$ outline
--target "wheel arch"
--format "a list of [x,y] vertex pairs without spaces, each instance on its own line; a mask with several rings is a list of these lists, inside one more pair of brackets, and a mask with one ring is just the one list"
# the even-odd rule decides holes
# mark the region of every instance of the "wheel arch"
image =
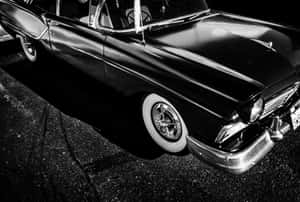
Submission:
[[127,97],[134,100],[141,102],[140,100],[146,95],[151,93],[155,93],[169,100],[176,108],[180,113],[190,133],[189,135],[198,139],[209,145],[213,144],[215,137],[225,122],[224,118],[209,112],[205,107],[198,103],[181,94],[174,89],[169,87],[162,84],[157,80],[149,76],[135,71],[128,67],[121,66],[113,63],[112,67],[106,67],[109,68],[108,80],[108,84],[121,93]]
[[208,145],[214,145],[214,140],[219,131],[225,123],[225,120],[208,113],[202,109],[191,103],[183,96],[179,96],[174,93],[164,89],[154,88],[149,89],[141,89],[137,91],[132,91],[126,95],[132,100],[139,104],[139,110],[141,110],[141,104],[143,100],[147,95],[152,94],[156,94],[168,100],[177,110],[180,114],[185,123],[190,136],[195,138],[204,143]]

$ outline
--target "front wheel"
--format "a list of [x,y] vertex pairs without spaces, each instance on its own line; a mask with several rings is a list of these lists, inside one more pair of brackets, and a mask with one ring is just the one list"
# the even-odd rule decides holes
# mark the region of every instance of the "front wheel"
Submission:
[[37,51],[36,47],[33,42],[32,40],[25,36],[21,36],[19,35],[16,37],[20,39],[21,46],[24,53],[27,59],[31,62],[35,62],[37,58]]
[[187,128],[181,116],[174,106],[170,102],[164,98],[156,94],[149,94],[144,100],[142,106],[142,111],[144,123],[147,130],[153,140],[162,148],[166,151],[172,153],[178,153],[182,151],[186,148],[187,143],[186,138],[188,134]]

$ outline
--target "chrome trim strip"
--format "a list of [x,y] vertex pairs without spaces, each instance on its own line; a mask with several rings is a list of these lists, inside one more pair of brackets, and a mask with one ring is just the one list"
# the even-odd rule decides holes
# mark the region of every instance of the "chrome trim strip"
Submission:
[[61,0],[56,0],[56,12],[55,12],[57,16],[60,16],[61,6]]
[[[92,13],[91,10],[89,10],[89,24],[92,28],[97,29],[97,27],[101,27],[99,23],[99,18],[103,8],[104,8],[104,5],[106,5],[106,8],[108,12],[106,1],[104,0],[101,2],[99,2],[96,8],[96,9],[95,13]],[[91,9],[91,1],[93,0],[90,0],[90,6],[89,4],[90,8],[88,8]],[[110,16],[109,12],[108,15]],[[92,18],[92,23],[91,21]],[[111,19],[110,20],[111,22]]]
[[104,59],[104,62],[108,65],[110,65],[121,71],[127,72],[127,73],[131,74],[136,75],[142,79],[152,83],[163,88],[164,89],[176,95],[182,99],[187,101],[196,106],[217,117],[221,119],[225,118],[224,117],[216,112],[213,111],[199,104],[192,100],[173,90],[162,84],[146,76],[135,71],[124,66],[119,66],[110,61]]
[[[221,14],[219,13],[212,13],[212,14],[204,16],[200,18],[199,19],[199,20],[203,20],[208,19],[212,17],[218,16]],[[205,14],[207,12],[211,12],[211,9],[207,9],[209,10],[205,10]]]
[[269,49],[275,52],[277,52],[277,50],[272,47],[274,46],[273,42],[269,41],[271,42],[267,42],[257,39],[249,39]]
[[48,30],[48,27],[44,29],[39,36],[35,37],[34,38],[34,39],[38,40],[42,38]]
[[74,47],[69,47],[72,49],[86,55],[91,57],[100,61],[103,61],[103,58],[99,57],[88,52],[78,48]]
[[140,33],[138,32],[142,31],[141,25],[142,23],[141,15],[142,15],[141,11],[140,0],[135,0],[134,3],[134,21],[135,19],[134,26],[135,24],[136,33]]
[[93,27],[95,29],[99,31],[104,31],[112,33],[125,33],[123,34],[135,33],[136,31],[136,29],[135,28],[120,30],[115,30],[110,28],[100,27],[95,28]]
[[271,140],[271,133],[266,129],[261,136],[251,145],[245,149],[239,152],[235,153],[226,152],[216,149],[196,140],[190,136],[187,137],[188,147],[191,152],[197,157],[204,160],[213,165],[226,170],[227,171],[234,174],[240,174],[248,170],[252,167],[259,161],[271,150],[275,143]]

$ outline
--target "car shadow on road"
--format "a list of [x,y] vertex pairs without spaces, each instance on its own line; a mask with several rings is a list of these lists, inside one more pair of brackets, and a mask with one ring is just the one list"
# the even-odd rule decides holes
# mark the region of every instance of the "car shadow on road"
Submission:
[[49,55],[46,55],[34,64],[26,61],[18,61],[14,63],[2,66],[4,70],[45,99],[64,113],[81,120],[93,126],[100,134],[111,142],[119,146],[132,154],[143,158],[152,159],[159,156],[163,153],[160,148],[154,144],[143,125],[141,111],[141,107],[135,102],[110,88],[102,83],[92,79],[70,65]]

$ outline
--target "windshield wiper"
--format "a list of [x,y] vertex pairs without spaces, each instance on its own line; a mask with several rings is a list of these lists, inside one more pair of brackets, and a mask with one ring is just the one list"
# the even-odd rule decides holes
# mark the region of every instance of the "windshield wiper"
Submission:
[[172,25],[180,23],[182,23],[194,20],[202,16],[208,15],[211,12],[207,12],[210,10],[205,10],[207,11],[203,11],[195,13],[190,15],[177,18],[170,19],[162,22],[158,22],[150,25],[146,28],[150,30],[157,27],[163,27]]
[[171,20],[167,20],[162,22],[155,23],[151,25],[150,24],[147,28],[150,30],[152,30],[154,28],[159,27],[163,27],[172,25],[185,22],[187,20],[183,19],[169,19]]

